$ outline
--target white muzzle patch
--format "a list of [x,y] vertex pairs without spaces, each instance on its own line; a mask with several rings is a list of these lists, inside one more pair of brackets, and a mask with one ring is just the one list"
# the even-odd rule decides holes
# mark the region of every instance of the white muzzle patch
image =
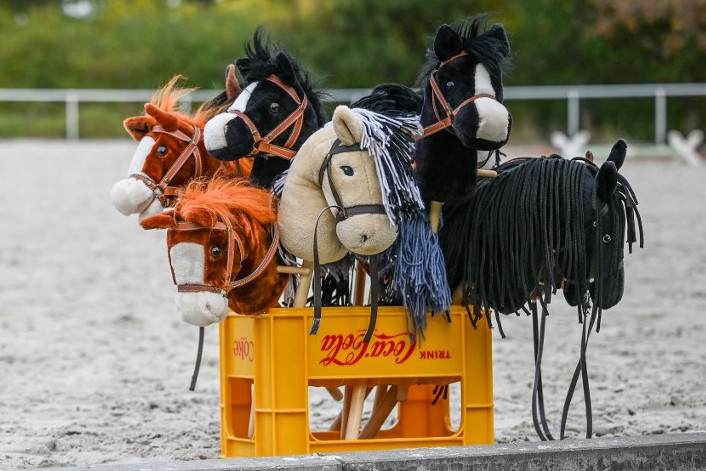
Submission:
[[[226,317],[228,310],[228,302],[226,297],[220,293],[204,292],[196,292],[192,293],[176,293],[175,298],[176,309],[183,321],[196,326],[206,326],[221,321]],[[192,284],[196,285],[204,283],[205,263],[204,249],[201,244],[185,242],[174,245],[170,250],[170,257],[175,279],[177,285]]]
[[[480,119],[479,126],[476,134],[476,138],[492,142],[502,142],[507,141],[510,116],[507,108],[501,103],[494,99],[481,97],[474,102]],[[478,64],[475,70],[475,94],[487,94],[496,97],[490,76],[485,66]]]
[[[236,118],[236,115],[227,112],[218,115],[208,120],[204,128],[204,145],[208,151],[213,151],[223,149],[227,147],[226,132],[226,125],[232,120]],[[247,86],[240,94],[234,102],[227,111],[245,111],[250,97],[259,82],[254,82]]]
[[[146,186],[143,182],[134,178],[127,178],[117,182],[111,189],[110,194],[110,200],[117,210],[126,216],[137,213],[142,213],[153,205],[155,201],[161,209],[161,203],[155,199],[152,190]],[[161,212],[162,209],[156,212]]]

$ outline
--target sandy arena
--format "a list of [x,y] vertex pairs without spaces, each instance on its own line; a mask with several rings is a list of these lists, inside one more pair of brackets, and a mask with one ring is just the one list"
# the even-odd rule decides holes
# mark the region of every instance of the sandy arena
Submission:
[[[220,442],[217,327],[207,328],[204,356],[196,392],[188,391],[196,350],[197,330],[176,316],[164,232],[141,230],[135,217],[125,218],[109,203],[110,186],[124,176],[136,144],[128,140],[79,142],[28,140],[0,141],[0,337],[0,469],[218,458]],[[629,154],[623,171],[637,193],[645,229],[646,248],[626,255],[626,289],[622,303],[604,313],[601,332],[591,337],[587,358],[592,388],[594,433],[598,436],[630,436],[706,431],[706,188],[706,165],[695,169],[677,161],[641,160]],[[494,332],[495,435],[497,442],[538,441],[531,419],[532,350],[531,321],[528,317],[504,317],[505,340]],[[551,305],[543,370],[548,415],[553,432],[558,429],[560,410],[578,355],[580,331],[575,312],[558,296]],[[313,427],[325,426],[336,415],[338,407],[316,388],[309,400],[318,407],[311,417]],[[580,391],[570,412],[569,435],[580,439],[584,432],[583,406]],[[508,157],[520,156],[509,148]]]

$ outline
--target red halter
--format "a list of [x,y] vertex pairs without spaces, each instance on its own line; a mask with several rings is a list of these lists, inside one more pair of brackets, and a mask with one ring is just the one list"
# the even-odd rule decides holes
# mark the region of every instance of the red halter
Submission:
[[[264,79],[277,85],[293,98],[292,99],[299,105],[293,112],[263,138],[257,127],[252,121],[244,112],[236,110],[229,111],[242,119],[250,130],[254,141],[253,148],[249,156],[253,156],[261,152],[274,155],[288,159],[293,158],[297,152],[291,149],[299,137],[303,125],[304,117],[304,112],[308,105],[308,100],[305,94],[300,101],[294,88],[285,83],[278,77],[274,75],[270,75]],[[272,141],[278,137],[287,129],[292,126],[294,126],[284,146],[272,145]]]
[[[232,280],[232,273],[235,260],[235,246],[242,262],[244,253],[242,241],[233,228],[229,220],[224,223],[219,221],[211,228],[204,227],[191,222],[182,221],[177,223],[174,230],[227,230],[228,237],[226,277],[224,286],[192,284],[178,285],[172,268],[172,274],[175,286],[176,285],[179,293],[190,292],[212,292],[227,295],[232,289],[240,287],[252,281],[262,274],[273,259],[277,251],[279,243],[279,234],[276,223],[273,227],[273,234],[271,244],[263,259],[254,271],[248,275],[236,280]],[[171,266],[171,254],[170,256],[170,268]]]
[[[465,100],[453,109],[444,96],[436,80],[436,74],[442,66],[458,58],[468,55],[469,53],[464,50],[458,54],[440,63],[430,76],[430,84],[433,92],[432,101],[433,108],[437,121],[425,127],[422,136],[423,138],[442,130],[452,126],[454,118],[463,107],[480,98],[490,98],[497,101],[495,96],[488,94],[477,94]],[[437,106],[437,100],[447,115],[443,119],[440,115]]]
[[169,185],[172,179],[181,169],[192,155],[193,156],[195,166],[193,178],[199,178],[202,174],[202,164],[200,152],[198,148],[198,144],[201,138],[201,131],[197,126],[193,125],[193,132],[191,138],[179,130],[173,131],[168,131],[156,124],[150,132],[166,134],[174,137],[188,143],[179,156],[167,170],[159,183],[148,176],[141,174],[133,174],[128,177],[142,181],[153,193],[155,198],[158,198],[164,207],[168,206],[167,198],[176,196],[178,187]]

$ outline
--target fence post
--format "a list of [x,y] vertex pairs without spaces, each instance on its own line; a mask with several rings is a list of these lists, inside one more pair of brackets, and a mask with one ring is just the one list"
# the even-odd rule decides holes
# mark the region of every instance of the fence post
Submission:
[[79,99],[78,94],[74,91],[68,90],[65,96],[66,120],[66,136],[67,140],[79,140]]
[[580,128],[580,97],[579,92],[575,89],[570,89],[567,94],[567,136],[570,138],[578,132]]
[[665,142],[667,130],[667,114],[666,91],[664,88],[660,87],[655,89],[655,144],[662,144]]

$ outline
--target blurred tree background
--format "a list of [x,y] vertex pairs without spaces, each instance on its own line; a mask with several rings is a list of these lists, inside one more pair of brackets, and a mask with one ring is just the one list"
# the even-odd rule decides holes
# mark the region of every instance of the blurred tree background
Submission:
[[[299,59],[320,88],[369,88],[385,81],[413,85],[425,60],[425,52],[438,25],[456,22],[483,12],[491,13],[489,23],[504,23],[513,49],[504,85],[539,85],[706,82],[706,0],[433,0],[0,0],[0,88],[158,88],[176,73],[187,77],[186,85],[207,89],[222,89],[225,66],[243,55],[243,46],[258,25],[264,25],[273,40]],[[582,125],[596,136],[618,132],[640,140],[652,140],[654,103],[652,99],[632,100],[582,100]],[[0,103],[0,136],[25,135],[63,136],[63,104]],[[565,128],[566,102],[560,101],[508,102],[516,123],[513,139],[543,140],[551,130]],[[83,104],[81,111],[83,137],[123,136],[122,118],[142,112],[137,104]],[[684,132],[705,125],[704,99],[669,99],[669,125]]]

